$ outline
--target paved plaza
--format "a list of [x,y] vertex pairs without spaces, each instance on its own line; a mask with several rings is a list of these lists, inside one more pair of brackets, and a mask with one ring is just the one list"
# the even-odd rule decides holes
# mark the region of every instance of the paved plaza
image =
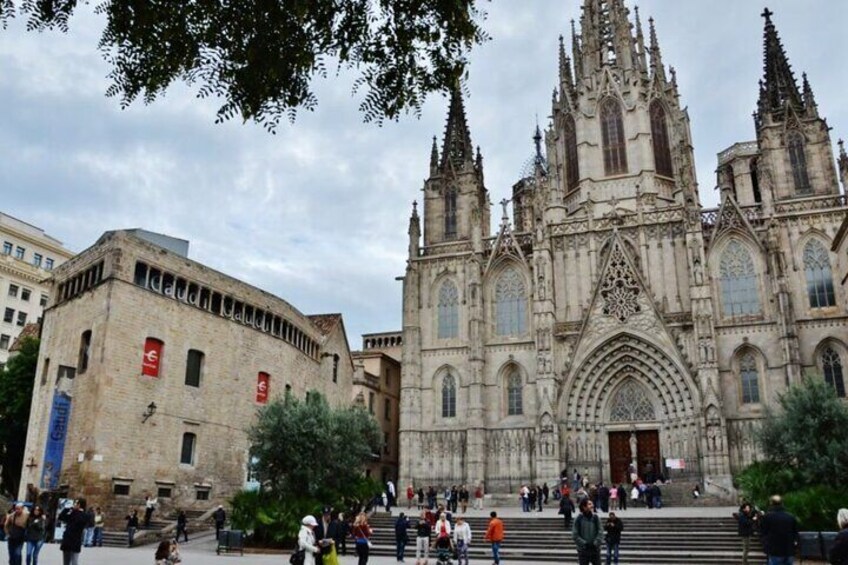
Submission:
[[[180,546],[184,565],[197,565],[235,563],[254,565],[283,565],[288,563],[288,555],[272,554],[216,555],[213,535],[207,534]],[[80,565],[151,565],[154,560],[155,544],[131,548],[84,548],[80,560]],[[652,516],[661,517],[727,516],[736,509],[727,506],[717,508],[670,508],[658,510],[634,509],[619,513],[623,518]],[[61,565],[62,559],[58,544],[44,545],[39,560],[39,565]],[[527,517],[551,517],[556,515],[556,510],[551,508],[540,514],[526,514],[515,508],[496,508],[499,515],[506,517],[520,516]],[[398,563],[393,557],[374,556],[369,559],[369,565],[386,565]],[[355,556],[349,555],[340,557],[340,565],[354,565],[358,562]],[[0,549],[0,563],[4,564],[8,562],[6,543]],[[414,547],[411,552],[407,551],[406,563],[414,563]],[[488,515],[489,510],[469,512],[469,515]],[[572,562],[574,555],[563,555],[563,562]],[[474,532],[476,540],[481,540],[483,532]],[[523,565],[534,565],[532,561],[521,561]]]

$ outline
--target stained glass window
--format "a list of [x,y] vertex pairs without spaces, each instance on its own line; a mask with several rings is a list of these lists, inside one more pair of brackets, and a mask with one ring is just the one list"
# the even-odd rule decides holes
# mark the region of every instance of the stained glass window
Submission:
[[833,282],[829,253],[823,244],[818,240],[812,239],[805,246],[803,255],[809,302],[811,308],[821,308],[835,305]]
[[673,176],[669,137],[668,133],[665,109],[660,101],[656,100],[651,103],[650,110],[652,137],[656,173],[668,177]]
[[797,193],[805,194],[811,192],[807,168],[805,148],[805,141],[803,135],[797,131],[792,131],[787,138],[787,145],[795,188]]
[[442,418],[451,418],[456,416],[456,380],[452,374],[448,373],[443,379],[442,384]]
[[526,309],[525,282],[523,276],[515,268],[509,268],[498,278],[495,289],[496,323],[496,334],[501,336],[518,335],[524,334],[526,329]]
[[523,401],[522,382],[521,377],[517,370],[515,370],[508,376],[507,396],[508,394],[508,415],[523,415]]
[[605,171],[606,176],[627,173],[626,145],[621,108],[619,102],[612,98],[607,98],[602,102],[600,110]]
[[824,375],[825,380],[827,384],[833,387],[838,397],[845,398],[845,389],[843,375],[843,367],[840,356],[832,347],[828,347],[823,351],[821,356]]
[[567,187],[569,191],[576,189],[579,183],[579,169],[576,130],[575,122],[572,116],[568,115],[565,120],[564,129],[565,150],[566,160],[565,164],[566,170]]
[[438,337],[441,339],[458,337],[458,294],[457,287],[452,281],[448,280],[443,283],[439,291],[438,306]]
[[610,421],[615,422],[647,421],[656,419],[654,407],[650,400],[644,387],[631,379],[624,383],[615,394],[610,406]]
[[759,392],[758,370],[755,355],[751,352],[746,352],[740,359],[740,375],[742,391],[742,403],[746,404],[753,403],[760,403]]
[[757,283],[757,276],[752,258],[747,248],[740,241],[733,239],[729,243],[720,258],[720,283],[723,313],[727,317],[757,315],[761,313],[761,306]]

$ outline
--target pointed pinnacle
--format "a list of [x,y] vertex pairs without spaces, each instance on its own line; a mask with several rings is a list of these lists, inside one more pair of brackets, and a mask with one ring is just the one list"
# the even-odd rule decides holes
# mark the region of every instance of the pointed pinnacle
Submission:
[[433,141],[431,151],[430,166],[432,170],[438,167],[439,158],[437,142],[437,138],[434,134]]

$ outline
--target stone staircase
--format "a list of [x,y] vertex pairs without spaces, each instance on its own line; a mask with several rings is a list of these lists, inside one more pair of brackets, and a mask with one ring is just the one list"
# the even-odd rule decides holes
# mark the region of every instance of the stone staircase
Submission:
[[[737,565],[742,562],[742,547],[733,517],[663,517],[660,509],[654,517],[628,517],[626,511],[622,515],[625,527],[621,545],[621,564],[680,565],[686,563],[705,565]],[[576,563],[576,550],[570,532],[565,532],[562,517],[548,517],[536,515],[525,517],[504,517],[506,537],[501,550],[501,558],[506,561],[537,561],[569,564]],[[396,517],[383,513],[372,515],[371,523],[375,530],[372,540],[374,546],[371,553],[375,555],[395,555],[393,523]],[[491,561],[490,547],[482,540],[488,521],[486,517],[468,517],[474,538],[469,553],[471,560]],[[757,542],[752,540],[752,552],[748,562],[753,564],[766,563]],[[414,530],[410,530],[411,543],[406,556],[414,558]]]
[[[134,538],[134,546],[151,544],[170,537],[174,537],[176,532],[176,514],[166,516],[159,516],[152,519],[148,528],[141,527],[136,532]],[[202,518],[210,511],[196,510],[185,510],[188,522],[187,528],[190,537],[213,529],[212,523]],[[103,545],[111,547],[128,547],[128,535],[126,531],[118,530],[105,530],[103,534]]]

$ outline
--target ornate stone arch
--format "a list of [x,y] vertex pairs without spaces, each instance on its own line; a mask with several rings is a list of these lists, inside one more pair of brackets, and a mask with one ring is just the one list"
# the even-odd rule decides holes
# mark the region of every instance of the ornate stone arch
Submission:
[[628,332],[620,332],[597,346],[580,361],[560,399],[559,413],[562,420],[574,427],[588,429],[603,424],[606,419],[606,410],[612,394],[627,380],[631,379],[641,385],[656,398],[656,419],[669,423],[692,421],[700,411],[700,396],[697,387],[688,372],[680,365],[660,346]]
[[501,412],[503,417],[518,416],[524,416],[526,413],[526,394],[528,379],[527,373],[523,366],[511,359],[503,365],[498,373],[498,381],[501,387],[502,393],[502,408]]
[[834,387],[839,397],[846,397],[846,385],[848,385],[848,348],[842,340],[832,337],[828,337],[821,341],[816,348],[814,352],[814,363],[818,373],[830,384]]
[[735,349],[732,355],[730,363],[731,371],[734,381],[738,406],[762,404],[768,396],[764,386],[768,382],[767,375],[768,367],[765,356],[759,348],[749,343],[744,343]]
[[657,420],[657,410],[655,405],[654,396],[648,389],[635,378],[624,378],[610,395],[607,405],[606,413],[608,422],[623,422],[652,421]]

